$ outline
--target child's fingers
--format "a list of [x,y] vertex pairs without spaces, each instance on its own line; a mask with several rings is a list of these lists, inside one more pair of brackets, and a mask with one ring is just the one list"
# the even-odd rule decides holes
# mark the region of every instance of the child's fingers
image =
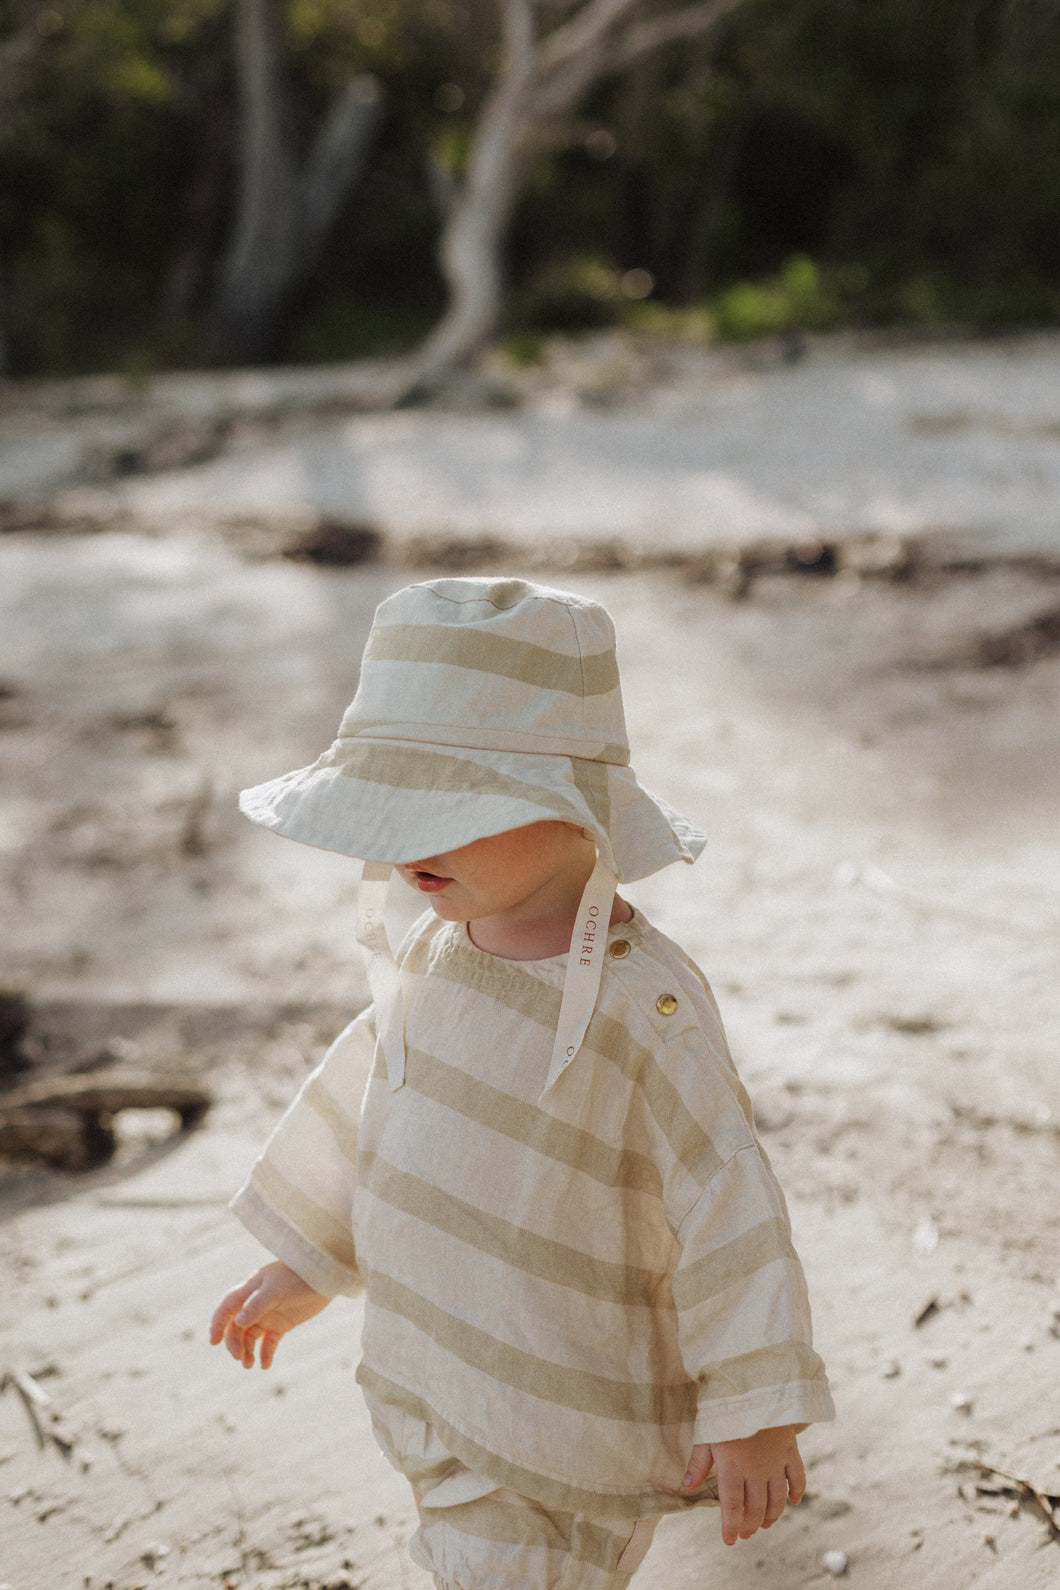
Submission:
[[692,1449],[682,1487],[689,1489],[695,1489],[705,1481],[713,1466],[713,1453],[710,1444],[699,1444]]
[[229,1320],[223,1334],[223,1342],[226,1349],[232,1357],[241,1362],[244,1358],[244,1332],[235,1324],[234,1320]]
[[267,1369],[271,1367],[280,1338],[279,1332],[271,1331],[265,1331],[262,1336],[260,1350],[260,1361],[262,1369]]
[[806,1486],[806,1475],[805,1468],[800,1455],[796,1453],[796,1459],[788,1465],[786,1472],[789,1499],[794,1504],[798,1504],[804,1495]]
[[229,1322],[241,1309],[257,1285],[257,1276],[249,1279],[239,1287],[234,1289],[225,1296],[218,1305],[211,1318],[210,1331],[211,1344],[218,1345],[224,1336]]
[[719,1499],[721,1510],[722,1536],[724,1543],[730,1546],[734,1545],[740,1533],[744,1515],[744,1484],[742,1476],[734,1477],[719,1473]]
[[768,1487],[763,1481],[747,1479],[744,1485],[744,1498],[743,1515],[738,1531],[740,1538],[748,1539],[764,1525],[768,1507]]
[[770,1480],[768,1487],[768,1497],[762,1527],[767,1529],[779,1519],[784,1512],[787,1504],[788,1494],[788,1483],[785,1476],[777,1480]]
[[253,1327],[243,1332],[243,1355],[242,1360],[244,1368],[251,1369],[255,1366],[256,1345],[262,1334],[259,1328]]

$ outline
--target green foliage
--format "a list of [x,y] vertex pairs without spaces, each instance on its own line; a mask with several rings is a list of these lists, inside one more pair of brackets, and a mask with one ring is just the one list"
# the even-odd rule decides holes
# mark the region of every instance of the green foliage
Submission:
[[[621,323],[674,336],[747,338],[855,324],[1002,325],[1060,320],[1060,7],[1034,0],[745,0],[715,39],[677,43],[595,90],[569,127],[554,127],[528,158],[527,184],[509,239],[510,331],[529,359],[546,331]],[[37,50],[0,127],[0,310],[14,373],[163,366],[192,358],[229,233],[237,137],[230,0],[0,0],[0,40],[35,6]],[[459,182],[497,58],[498,0],[279,0],[285,33],[291,133],[300,156],[309,148],[331,96],[357,73],[372,72],[386,84],[388,115],[370,165],[278,339],[283,358],[354,357],[408,346],[440,309],[438,181]]]
[[717,334],[729,340],[742,341],[766,335],[829,330],[856,318],[870,278],[866,269],[856,266],[823,270],[805,255],[794,255],[787,260],[778,275],[760,282],[742,281],[733,284],[709,304]]

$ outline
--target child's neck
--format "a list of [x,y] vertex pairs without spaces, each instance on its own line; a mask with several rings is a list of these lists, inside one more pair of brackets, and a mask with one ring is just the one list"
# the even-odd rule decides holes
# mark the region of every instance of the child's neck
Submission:
[[[516,960],[537,960],[569,952],[577,916],[577,903],[573,908],[523,920],[510,920],[503,916],[482,917],[466,924],[471,942],[479,949],[501,958]],[[610,917],[610,925],[632,921],[634,909],[616,894]]]

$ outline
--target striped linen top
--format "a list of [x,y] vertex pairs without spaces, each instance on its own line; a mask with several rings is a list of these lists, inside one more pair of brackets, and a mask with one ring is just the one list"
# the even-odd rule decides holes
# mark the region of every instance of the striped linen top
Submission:
[[467,1467],[552,1508],[633,1517],[680,1510],[713,1491],[681,1492],[692,1443],[748,1436],[761,1428],[834,1417],[823,1364],[812,1348],[809,1304],[782,1194],[754,1132],[750,1104],[731,1061],[712,994],[698,969],[642,916],[611,928],[599,1000],[576,1062],[544,1093],[567,957],[512,962],[477,950],[462,923],[442,923],[429,912],[413,929],[398,955],[407,1001],[405,1084],[392,1091],[375,1047],[371,1007],[340,1036],[283,1117],[232,1206],[247,1227],[315,1289],[327,1294],[367,1290],[359,1381],[370,1400],[425,1420]]

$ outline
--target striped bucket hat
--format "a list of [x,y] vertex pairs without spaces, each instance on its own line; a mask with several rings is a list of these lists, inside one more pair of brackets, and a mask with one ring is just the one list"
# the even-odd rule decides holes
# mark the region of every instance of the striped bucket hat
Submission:
[[559,1078],[581,1046],[598,995],[607,933],[616,882],[642,878],[677,860],[694,861],[706,837],[638,783],[630,766],[611,618],[597,602],[512,579],[445,579],[406,587],[379,606],[365,651],[359,685],[333,744],[315,763],[243,792],[239,802],[245,815],[288,837],[364,860],[358,903],[357,937],[364,951],[390,1085],[402,1086],[405,1067],[403,988],[384,921],[393,864],[445,853],[490,835],[554,818],[579,825],[597,842],[597,862],[585,887],[574,924],[579,953],[569,955],[546,1090]]
[[403,862],[457,848],[478,839],[544,819],[568,820],[590,830],[619,881],[630,882],[678,860],[694,861],[706,837],[638,783],[630,766],[611,616],[595,601],[513,579],[453,578],[413,585],[396,593],[378,607],[363,659],[359,686],[333,744],[315,763],[243,792],[239,803],[246,816],[292,839],[370,861]]

